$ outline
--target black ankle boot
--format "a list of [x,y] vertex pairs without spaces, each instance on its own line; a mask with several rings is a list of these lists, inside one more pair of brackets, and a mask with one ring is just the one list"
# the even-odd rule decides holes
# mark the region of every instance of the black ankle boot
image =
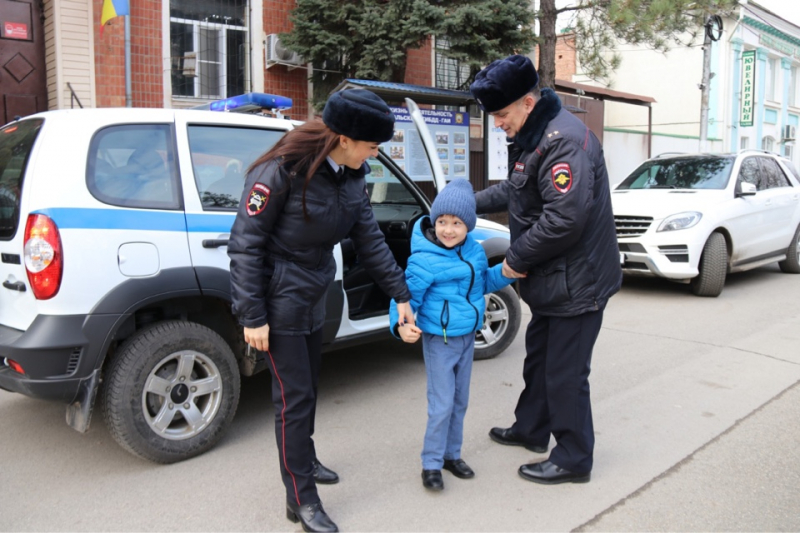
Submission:
[[287,518],[294,523],[300,522],[305,532],[339,532],[338,528],[326,513],[323,508],[321,502],[309,504],[299,505],[287,502]]

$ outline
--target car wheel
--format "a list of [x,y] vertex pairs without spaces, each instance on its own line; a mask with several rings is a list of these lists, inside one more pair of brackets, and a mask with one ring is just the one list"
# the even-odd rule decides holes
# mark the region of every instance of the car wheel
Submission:
[[155,324],[136,333],[124,343],[112,359],[106,372],[102,403],[106,423],[113,438],[129,452],[157,463],[174,463],[203,453],[216,444],[232,421],[238,404],[240,385],[238,367],[231,349],[219,335],[207,327],[185,321],[170,321]]
[[787,251],[787,258],[783,261],[779,261],[779,266],[782,271],[786,273],[800,273],[800,226],[798,226],[791,243]]
[[513,341],[519,331],[521,320],[521,309],[519,297],[512,287],[508,286],[499,291],[486,295],[486,309],[484,315],[484,323],[482,329],[476,333],[474,356],[475,361],[493,358],[505,350]]
[[694,294],[699,296],[716,297],[721,294],[725,282],[727,271],[727,244],[723,235],[715,232],[711,234],[709,238],[704,246],[699,265],[699,275],[691,280],[691,287]]

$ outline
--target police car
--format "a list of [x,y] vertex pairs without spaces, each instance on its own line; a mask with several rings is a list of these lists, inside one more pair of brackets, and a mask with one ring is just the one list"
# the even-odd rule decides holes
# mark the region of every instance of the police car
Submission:
[[[126,450],[154,462],[171,463],[204,453],[222,437],[237,408],[241,378],[267,369],[263,354],[249,350],[231,310],[227,244],[248,166],[294,125],[278,116],[217,111],[270,109],[276,115],[291,104],[288,99],[255,93],[210,104],[207,109],[82,109],[45,112],[14,121],[0,129],[0,361],[0,389],[67,404],[66,422],[78,431],[87,431],[96,401],[100,404],[110,433]],[[347,239],[334,250],[338,271],[327,295],[326,347],[331,348],[387,337],[389,299],[363,269]],[[375,215],[398,262],[405,267],[413,221],[430,211],[425,195],[391,159],[382,155],[369,163],[376,169],[368,185]],[[485,326],[477,335],[476,358],[490,358],[504,350],[516,336],[520,322],[520,302],[511,287],[488,296]],[[483,243],[492,264],[502,261],[509,242],[508,229],[479,219],[474,235]],[[433,177],[440,186],[445,182],[434,156]],[[421,136],[433,147],[426,127]]]

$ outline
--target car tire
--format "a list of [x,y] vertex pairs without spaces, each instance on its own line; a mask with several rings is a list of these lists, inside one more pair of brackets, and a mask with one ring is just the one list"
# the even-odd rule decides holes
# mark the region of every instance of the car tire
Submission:
[[521,307],[519,297],[511,285],[485,296],[486,304],[483,327],[476,334],[474,360],[492,359],[509,347],[517,335],[521,322]]
[[787,251],[787,258],[784,260],[779,262],[779,266],[782,272],[789,273],[800,273],[800,225],[799,225],[793,237],[793,239]]
[[129,338],[112,358],[105,374],[105,381],[101,400],[106,424],[113,438],[125,449],[133,454],[157,463],[175,463],[204,453],[217,443],[233,419],[239,401],[240,379],[236,360],[228,344],[216,333],[207,327],[184,321],[169,321],[155,324],[139,331]]
[[711,234],[704,246],[699,265],[699,275],[691,280],[691,287],[694,294],[698,296],[711,297],[716,297],[720,295],[724,287],[727,271],[727,263],[728,259],[727,250],[727,244],[723,235],[716,232]]

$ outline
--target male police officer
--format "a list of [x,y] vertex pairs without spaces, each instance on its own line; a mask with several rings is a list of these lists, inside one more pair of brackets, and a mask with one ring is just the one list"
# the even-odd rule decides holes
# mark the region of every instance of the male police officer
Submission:
[[538,76],[529,58],[515,55],[495,61],[480,72],[469,89],[483,110],[494,117],[495,126],[503,129],[520,151],[509,172],[509,179],[476,194],[478,213],[508,210],[511,240],[502,271],[507,277],[520,277],[521,296],[533,312],[526,334],[526,355],[523,371],[525,386],[515,410],[516,422],[509,428],[492,428],[490,437],[501,444],[523,446],[537,453],[546,453],[551,433],[557,442],[546,461],[520,466],[519,475],[537,483],[589,482],[593,463],[594,436],[588,378],[593,347],[599,332],[607,300],[620,289],[622,277],[610,199],[609,184],[601,143],[587,127],[563,107],[552,89],[538,89]]

